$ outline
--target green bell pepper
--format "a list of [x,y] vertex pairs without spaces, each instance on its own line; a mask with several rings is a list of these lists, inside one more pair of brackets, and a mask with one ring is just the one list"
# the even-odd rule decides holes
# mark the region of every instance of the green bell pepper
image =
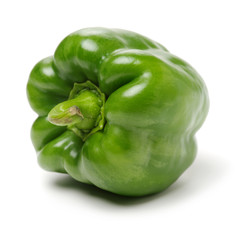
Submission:
[[58,46],[53,56],[44,59],[35,65],[30,75],[27,87],[27,93],[30,104],[33,109],[39,116],[32,126],[31,135],[32,141],[37,153],[40,166],[49,171],[66,173],[78,181],[96,186],[105,190],[122,195],[133,196],[141,196],[162,191],[172,184],[191,164],[195,158],[197,149],[194,135],[204,122],[209,108],[209,101],[206,87],[200,76],[189,64],[172,54],[164,47],[158,43],[136,33],[117,29],[95,28],[88,28],[73,33],[66,37]]

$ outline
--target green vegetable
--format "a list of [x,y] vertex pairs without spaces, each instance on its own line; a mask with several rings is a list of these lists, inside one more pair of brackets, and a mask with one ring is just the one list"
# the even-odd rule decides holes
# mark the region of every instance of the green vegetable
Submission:
[[158,192],[164,190],[175,181],[192,163],[196,155],[197,146],[194,136],[205,120],[209,106],[208,94],[205,84],[199,75],[189,64],[170,53],[160,44],[136,33],[118,29],[88,28],[73,33],[66,37],[58,46],[53,57],[49,57],[37,63],[31,72],[27,86],[27,93],[30,104],[33,109],[39,116],[32,126],[31,135],[32,141],[38,155],[38,160],[41,167],[49,171],[67,173],[75,179],[121,195],[136,196],[141,196]]

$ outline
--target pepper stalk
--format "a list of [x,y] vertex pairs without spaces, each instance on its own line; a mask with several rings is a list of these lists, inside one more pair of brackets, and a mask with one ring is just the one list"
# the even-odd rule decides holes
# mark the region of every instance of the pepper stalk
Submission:
[[84,142],[91,134],[104,128],[104,112],[105,96],[96,85],[89,81],[87,81],[83,83],[75,83],[73,88],[69,95],[69,99],[57,105],[49,112],[48,117],[49,122],[55,125],[62,126],[66,126],[82,139]]

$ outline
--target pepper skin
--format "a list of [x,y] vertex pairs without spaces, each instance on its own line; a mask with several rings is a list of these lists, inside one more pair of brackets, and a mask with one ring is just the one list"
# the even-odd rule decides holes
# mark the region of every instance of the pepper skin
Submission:
[[194,135],[203,123],[208,113],[209,104],[207,88],[199,75],[189,64],[172,54],[160,44],[136,33],[118,29],[94,28],[86,28],[73,33],[66,37],[58,46],[53,57],[48,57],[37,63],[31,72],[27,86],[27,93],[30,104],[33,109],[39,116],[32,126],[31,134],[32,142],[37,152],[39,165],[46,170],[66,173],[81,182],[94,185],[100,188],[117,194],[129,196],[142,196],[162,191],[172,184],[192,163],[196,155],[197,148]]

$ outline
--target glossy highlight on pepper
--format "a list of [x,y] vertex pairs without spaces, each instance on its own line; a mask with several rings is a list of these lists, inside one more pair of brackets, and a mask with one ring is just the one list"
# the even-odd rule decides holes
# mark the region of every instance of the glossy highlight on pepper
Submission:
[[44,59],[35,65],[31,72],[27,86],[27,94],[29,102],[34,111],[39,115],[32,127],[31,134],[32,141],[37,153],[39,165],[45,170],[66,173],[78,181],[96,186],[100,188],[117,194],[129,196],[142,196],[162,191],[176,181],[179,177],[192,163],[196,155],[197,148],[195,134],[202,125],[208,113],[209,103],[207,88],[199,74],[186,62],[172,54],[160,44],[148,38],[136,33],[119,29],[95,28],[87,28],[75,32],[66,37],[58,46],[53,56]]

